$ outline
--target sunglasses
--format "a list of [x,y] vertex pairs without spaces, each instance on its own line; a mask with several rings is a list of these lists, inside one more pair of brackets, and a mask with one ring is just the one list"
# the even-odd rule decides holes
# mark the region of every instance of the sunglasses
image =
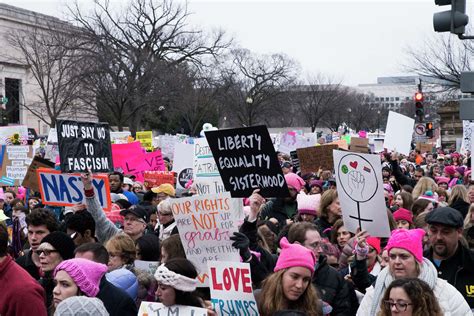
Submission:
[[40,250],[36,250],[35,252],[39,257],[42,253],[46,256],[48,256],[52,253],[56,253],[59,251],[55,250],[42,249]]

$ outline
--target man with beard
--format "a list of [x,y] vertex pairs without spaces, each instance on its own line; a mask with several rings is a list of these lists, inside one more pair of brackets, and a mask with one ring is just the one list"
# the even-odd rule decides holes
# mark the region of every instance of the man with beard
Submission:
[[443,279],[455,287],[464,297],[472,309],[474,308],[474,253],[463,245],[460,241],[463,233],[463,218],[458,210],[448,207],[442,207],[432,210],[426,217],[426,221],[429,225],[428,230],[430,249],[425,253],[425,257],[431,260],[437,269],[438,273],[438,277]]

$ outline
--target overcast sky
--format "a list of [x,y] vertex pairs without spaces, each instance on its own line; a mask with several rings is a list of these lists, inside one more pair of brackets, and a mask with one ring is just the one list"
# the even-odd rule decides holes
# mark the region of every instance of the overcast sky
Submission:
[[[434,12],[441,11],[447,7],[436,7],[433,0],[358,0],[318,0],[284,1],[216,0],[212,1],[196,0],[188,0],[188,10],[193,13],[189,22],[205,29],[222,28],[242,46],[258,53],[285,53],[299,62],[303,71],[310,74],[321,73],[334,77],[349,85],[356,85],[360,83],[375,83],[377,77],[384,76],[403,75],[403,64],[407,62],[405,52],[408,46],[421,45],[426,37],[442,36],[434,32],[432,25],[432,16]],[[0,0],[1,2],[39,12],[60,17],[68,0]],[[110,0],[111,3],[123,4],[126,0]],[[91,0],[78,0],[82,4],[88,4]]]

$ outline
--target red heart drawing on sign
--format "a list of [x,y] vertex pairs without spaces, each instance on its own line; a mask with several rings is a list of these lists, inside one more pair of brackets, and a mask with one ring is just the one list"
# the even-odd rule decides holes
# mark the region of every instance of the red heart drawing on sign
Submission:
[[358,162],[356,161],[352,162],[350,162],[350,166],[355,169],[357,168],[358,164]]

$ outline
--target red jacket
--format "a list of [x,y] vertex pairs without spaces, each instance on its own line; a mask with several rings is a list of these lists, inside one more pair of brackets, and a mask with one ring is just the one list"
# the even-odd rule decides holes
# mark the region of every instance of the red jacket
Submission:
[[40,284],[29,275],[26,271],[13,261],[11,257],[7,255],[0,264],[0,315],[5,316],[29,316],[33,315],[38,316],[47,316],[47,312],[45,304],[45,294],[43,289]]

